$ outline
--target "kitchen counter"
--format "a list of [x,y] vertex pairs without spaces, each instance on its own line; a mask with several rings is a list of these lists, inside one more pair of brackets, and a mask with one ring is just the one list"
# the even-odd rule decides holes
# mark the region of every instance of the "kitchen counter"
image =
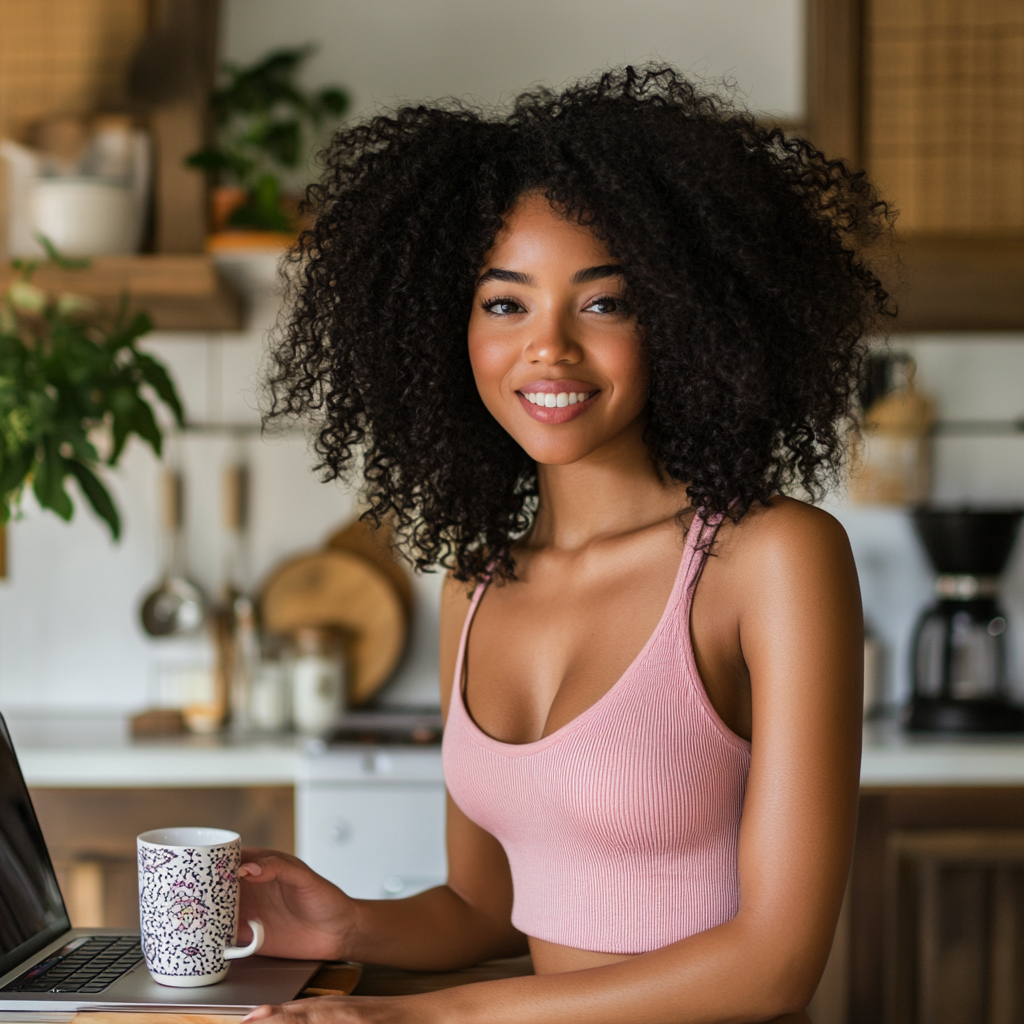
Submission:
[[908,735],[892,719],[866,723],[861,771],[861,788],[977,786],[1024,786],[1024,735],[986,736],[939,736]]
[[25,778],[30,786],[59,787],[156,787],[259,785],[294,785],[299,777],[309,740],[295,736],[248,738],[192,736],[145,739],[132,739],[127,719],[110,716],[53,717],[5,714]]
[[[301,737],[190,737],[132,740],[125,719],[98,716],[65,718],[10,714],[7,718],[27,781],[32,786],[61,787],[291,785],[372,777],[411,777],[440,780],[440,747],[383,747],[351,746],[327,747],[321,742]],[[861,777],[863,787],[978,786],[1024,786],[1024,736],[984,737],[908,737],[892,720],[866,724]]]

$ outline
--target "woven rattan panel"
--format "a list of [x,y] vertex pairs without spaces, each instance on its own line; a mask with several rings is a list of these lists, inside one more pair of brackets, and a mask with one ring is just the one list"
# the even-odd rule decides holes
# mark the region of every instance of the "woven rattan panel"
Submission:
[[885,194],[899,210],[901,230],[947,232],[1018,232],[1024,228],[1024,4],[1019,0],[868,0],[865,36],[866,163]]
[[[0,0],[0,137],[23,138],[27,127],[36,119],[53,114],[86,114],[99,110],[115,109],[124,103],[124,78],[131,53],[147,26],[148,0]],[[6,249],[6,185],[4,169],[0,161],[0,257]]]
[[131,52],[147,25],[147,0],[0,0],[0,132],[17,137],[31,120],[52,113],[85,113],[122,104],[125,67]]

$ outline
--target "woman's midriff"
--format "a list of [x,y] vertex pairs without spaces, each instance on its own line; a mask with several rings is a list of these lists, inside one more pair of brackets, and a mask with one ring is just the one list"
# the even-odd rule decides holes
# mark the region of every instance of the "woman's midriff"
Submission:
[[597,967],[632,958],[633,954],[606,953],[582,950],[530,937],[529,943],[535,974],[554,974]]

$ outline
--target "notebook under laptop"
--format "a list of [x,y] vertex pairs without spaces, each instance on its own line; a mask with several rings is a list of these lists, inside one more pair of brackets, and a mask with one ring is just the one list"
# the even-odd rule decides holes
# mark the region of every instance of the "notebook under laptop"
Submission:
[[151,978],[142,957],[138,928],[71,928],[54,870],[4,720],[0,715],[0,1011],[111,1010],[161,1011],[176,1010],[219,1012],[245,1011],[263,1003],[280,1003],[296,996],[321,963],[256,956],[232,962],[225,982],[200,988],[170,988],[158,985]]

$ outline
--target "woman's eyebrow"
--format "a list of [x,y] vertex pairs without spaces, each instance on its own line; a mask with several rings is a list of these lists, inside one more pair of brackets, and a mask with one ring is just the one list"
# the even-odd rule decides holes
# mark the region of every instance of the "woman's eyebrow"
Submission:
[[[491,281],[498,281],[529,286],[536,286],[536,281],[530,274],[498,268],[491,268],[486,271],[478,278],[477,287]],[[621,265],[609,264],[584,269],[575,273],[571,280],[574,285],[585,284],[609,277],[621,275],[623,271]]]
[[572,284],[585,284],[608,277],[622,275],[623,271],[620,265],[609,265],[597,266],[581,270],[574,274],[572,280]]
[[491,268],[485,272],[478,278],[477,287],[489,281],[499,281],[527,286],[534,286],[536,282],[533,277],[527,274],[519,272],[497,268]]

